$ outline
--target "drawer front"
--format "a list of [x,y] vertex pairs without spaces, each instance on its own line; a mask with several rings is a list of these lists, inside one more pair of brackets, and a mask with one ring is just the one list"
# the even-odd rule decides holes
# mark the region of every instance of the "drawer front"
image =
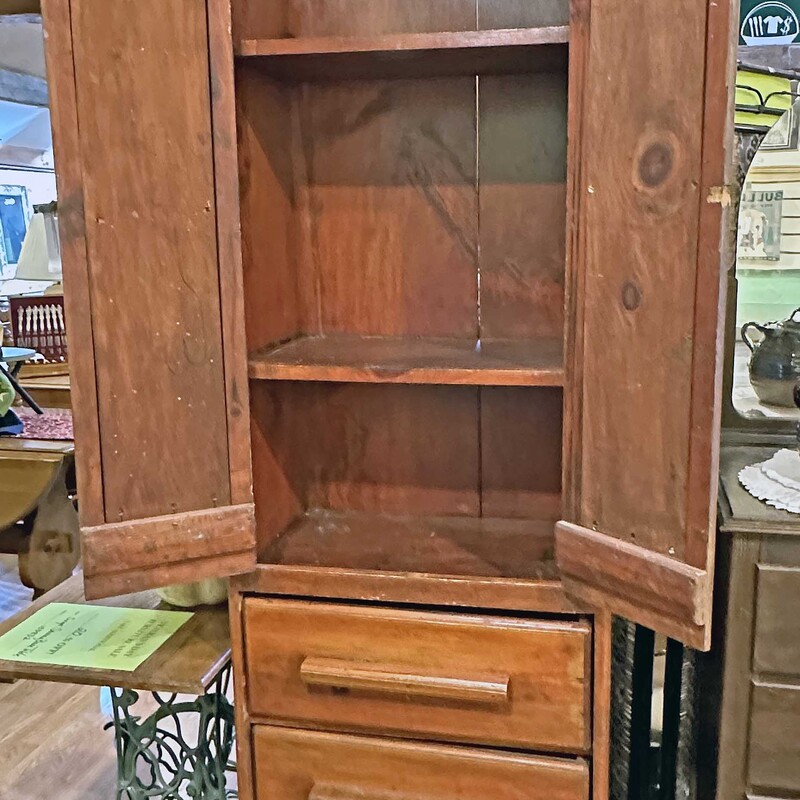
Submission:
[[778,795],[800,792],[800,687],[763,684],[755,683],[753,687],[749,755],[749,784],[759,790],[757,794],[768,794],[771,789]]
[[296,602],[252,598],[244,602],[249,705],[252,715],[283,721],[305,722],[343,729],[372,730],[385,733],[585,754],[590,748],[590,674],[591,626],[585,622],[547,621]]
[[800,590],[800,569],[758,565],[757,608],[754,651],[754,669],[759,672],[774,673],[800,677]]
[[581,760],[534,757],[436,745],[416,744],[383,739],[277,728],[270,726],[255,726],[254,731],[256,800],[426,800],[589,800],[589,773],[587,764]]

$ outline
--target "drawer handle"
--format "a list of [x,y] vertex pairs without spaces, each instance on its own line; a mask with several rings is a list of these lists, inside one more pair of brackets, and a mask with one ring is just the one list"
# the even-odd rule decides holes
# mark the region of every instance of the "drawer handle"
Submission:
[[330,783],[314,783],[308,796],[308,800],[426,800],[420,796],[415,797],[395,791],[370,789],[342,784]]
[[387,667],[379,668],[352,661],[325,658],[307,657],[302,663],[300,669],[301,680],[308,687],[324,687],[443,700],[448,700],[495,705],[508,702],[510,676],[485,676],[468,679],[437,675],[421,675]]

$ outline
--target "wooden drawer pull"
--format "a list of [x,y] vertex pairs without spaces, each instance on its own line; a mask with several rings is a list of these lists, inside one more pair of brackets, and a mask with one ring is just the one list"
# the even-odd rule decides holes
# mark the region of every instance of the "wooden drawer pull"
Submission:
[[324,658],[306,657],[300,668],[301,679],[307,687],[327,687],[394,695],[412,696],[433,699],[462,701],[471,703],[494,704],[506,703],[509,698],[510,676],[485,676],[469,679],[435,675],[422,675],[403,672],[395,669],[375,667],[352,661]]
[[342,784],[328,783],[315,784],[309,793],[308,800],[428,800],[422,796],[413,796],[393,791],[364,788]]

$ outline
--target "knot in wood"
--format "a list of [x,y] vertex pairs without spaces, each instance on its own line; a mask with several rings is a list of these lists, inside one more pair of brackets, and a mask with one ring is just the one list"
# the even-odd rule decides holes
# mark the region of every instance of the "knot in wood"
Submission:
[[672,147],[668,142],[656,141],[647,146],[640,158],[638,166],[640,179],[643,185],[649,188],[654,188],[662,184],[669,176],[672,171],[674,163],[674,155]]
[[642,300],[642,293],[639,287],[633,282],[629,281],[624,284],[622,291],[622,303],[626,310],[631,311],[637,310],[641,304]]

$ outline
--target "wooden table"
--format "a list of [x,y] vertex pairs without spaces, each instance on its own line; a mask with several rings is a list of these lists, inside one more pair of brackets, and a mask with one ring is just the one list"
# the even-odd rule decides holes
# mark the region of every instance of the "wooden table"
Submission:
[[[183,796],[190,787],[202,790],[196,795],[207,800],[225,800],[228,763],[233,743],[233,708],[226,696],[230,680],[230,633],[227,607],[198,609],[188,622],[135,670],[128,672],[0,660],[0,680],[24,679],[111,687],[118,758],[117,798],[131,799]],[[78,574],[43,596],[23,612],[0,624],[0,635],[14,628],[44,606],[56,602],[148,609],[167,608],[155,592],[144,592],[98,601],[86,601],[83,590],[83,576]],[[135,713],[140,691],[152,692],[157,709],[143,721]],[[192,742],[186,740],[187,720],[197,734]],[[146,772],[153,785],[143,786],[140,776]],[[179,694],[190,694],[191,698],[178,698]]]
[[714,625],[716,641],[705,670],[707,684],[702,695],[709,701],[700,718],[704,728],[704,752],[718,754],[716,759],[705,759],[709,774],[701,776],[708,785],[700,787],[699,796],[724,800],[743,800],[747,798],[800,797],[800,515],[769,507],[748,493],[737,479],[741,468],[768,460],[781,446],[796,447],[794,439],[767,445],[733,441],[722,447],[720,470],[718,569]]
[[[38,414],[43,414],[43,410],[25,389],[20,384],[17,379],[18,374],[22,366],[25,362],[30,360],[36,355],[36,351],[28,348],[4,347],[0,349],[0,371],[6,376],[22,399],[25,402]],[[11,365],[11,369],[6,369],[3,363]]]
[[73,442],[32,440],[4,436],[0,441],[0,551],[17,554],[22,582],[41,595],[69,578],[80,557],[78,516],[70,499],[69,483],[74,456]]

